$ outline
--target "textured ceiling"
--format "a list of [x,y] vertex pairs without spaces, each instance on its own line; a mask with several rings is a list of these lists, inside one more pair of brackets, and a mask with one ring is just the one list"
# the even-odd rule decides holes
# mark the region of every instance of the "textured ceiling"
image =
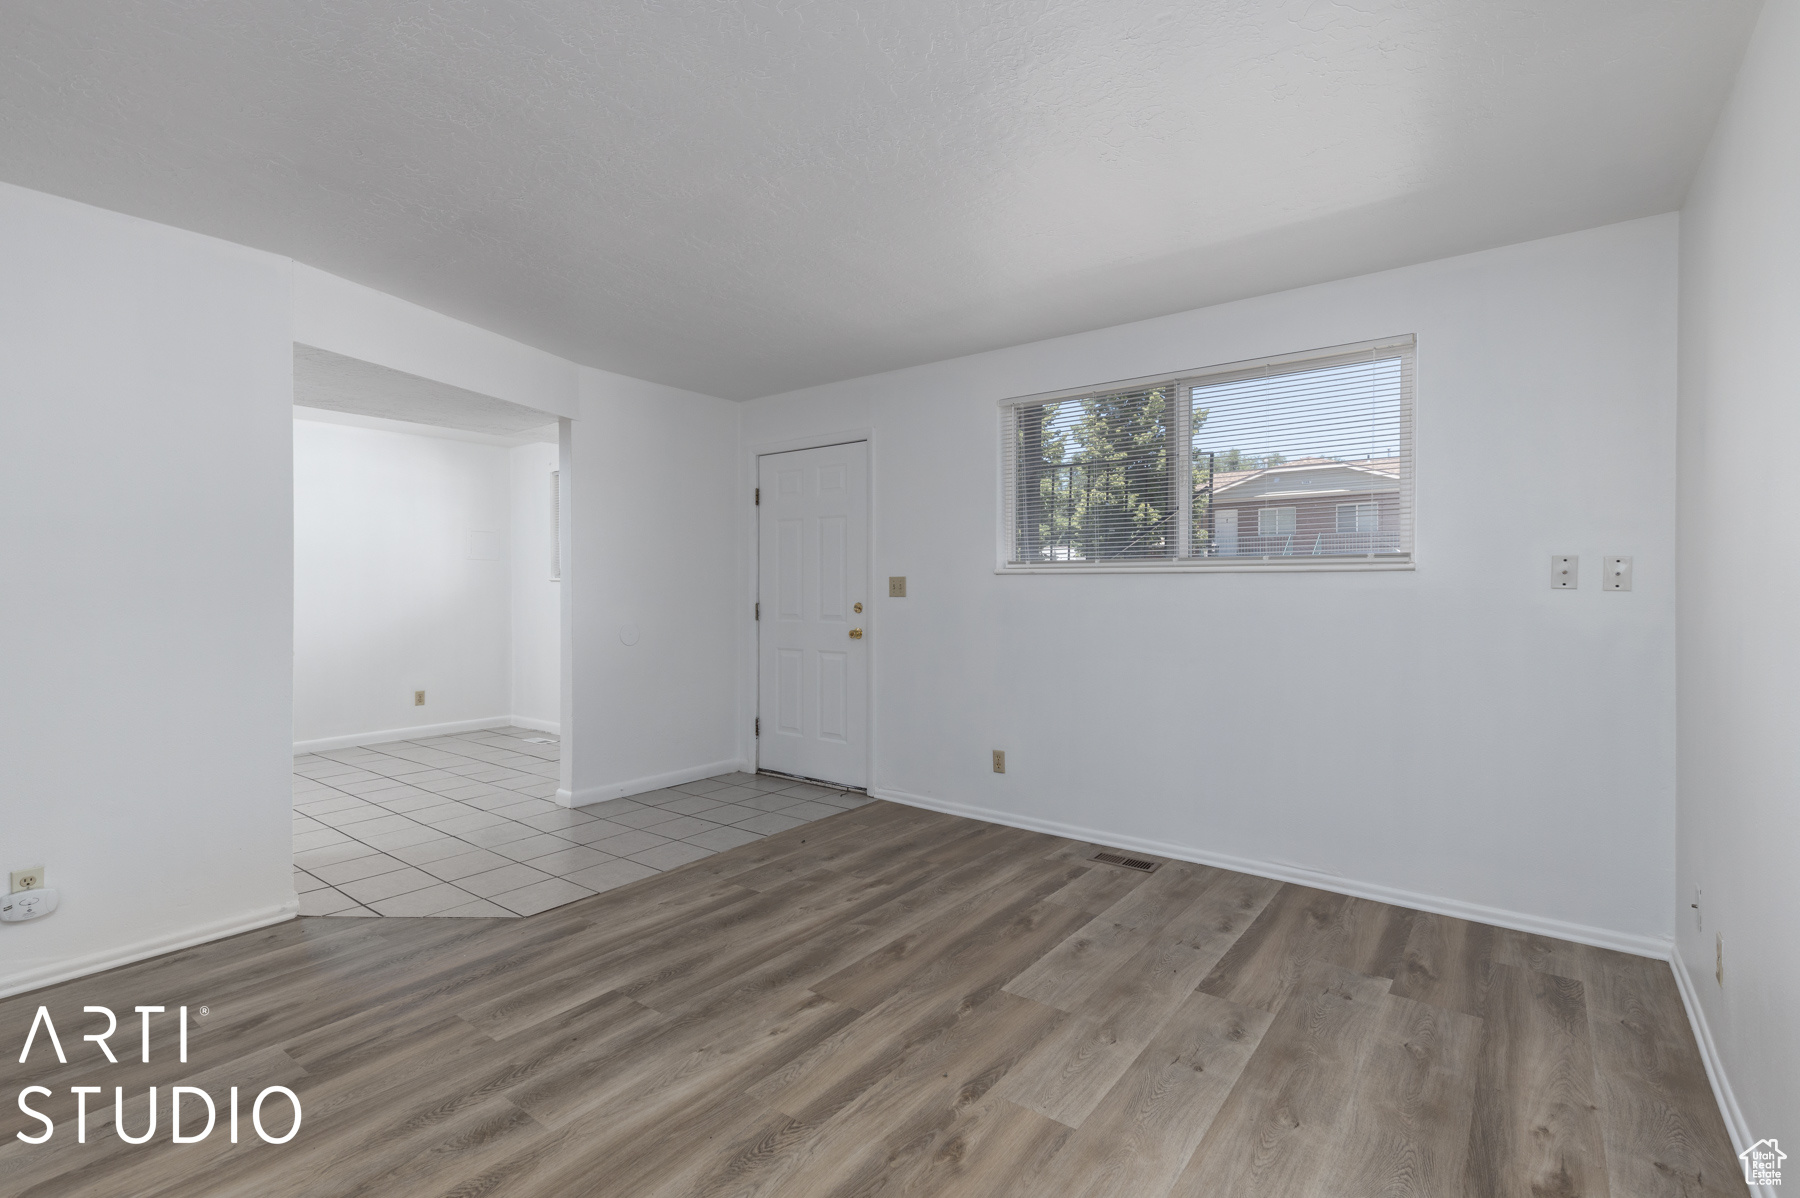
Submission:
[[0,11],[0,179],[276,251],[591,365],[737,399],[1668,210],[1680,204],[1756,12],[1756,0],[911,0],[896,2],[638,0],[10,0]]
[[315,347],[295,343],[293,401],[296,406],[490,434],[517,434],[554,424],[557,418],[549,413]]

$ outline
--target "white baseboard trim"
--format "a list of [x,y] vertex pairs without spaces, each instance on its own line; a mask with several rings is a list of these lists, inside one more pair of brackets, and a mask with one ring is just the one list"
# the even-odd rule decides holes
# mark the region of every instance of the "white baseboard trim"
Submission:
[[0,998],[42,988],[214,940],[220,939],[291,919],[298,914],[299,899],[296,895],[284,903],[251,911],[226,919],[196,926],[136,943],[0,977]]
[[[1737,1101],[1720,1057],[1691,975],[1679,950],[1671,950],[1670,961],[1680,995],[1685,1008],[1717,1102],[1733,1144],[1734,1151],[1743,1152],[1754,1142],[1747,1120]],[[1752,1186],[1751,1192],[1761,1198],[1778,1198],[1773,1186]]]
[[749,763],[740,758],[712,763],[606,785],[580,788],[574,792],[558,789],[555,800],[564,806],[578,807],[626,797],[736,771],[753,772]]
[[560,736],[560,722],[556,720],[548,720],[514,714],[507,719],[512,726],[550,733]]
[[1121,835],[1109,831],[1031,817],[883,788],[871,788],[868,793],[873,797],[975,819],[1197,863],[1473,921],[1667,961],[1672,950],[1672,939],[1619,932],[1375,884],[1280,863],[1225,855],[1186,845]]
[[380,731],[294,742],[294,755],[335,749],[355,747],[402,740],[413,740],[507,726],[516,718],[507,715],[478,719],[408,727]]

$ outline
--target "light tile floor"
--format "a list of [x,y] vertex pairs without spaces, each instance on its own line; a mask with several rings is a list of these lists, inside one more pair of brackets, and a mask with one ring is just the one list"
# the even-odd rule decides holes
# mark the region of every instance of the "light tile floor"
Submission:
[[560,745],[552,734],[507,728],[301,755],[294,759],[294,875],[303,915],[504,917],[531,915],[871,801],[866,796],[766,775],[731,774],[582,808],[567,809],[552,801],[558,786]]

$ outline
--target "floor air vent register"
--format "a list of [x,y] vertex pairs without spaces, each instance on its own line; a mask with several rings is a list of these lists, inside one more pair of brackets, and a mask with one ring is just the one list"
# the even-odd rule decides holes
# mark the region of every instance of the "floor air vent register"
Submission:
[[1107,852],[1100,852],[1093,855],[1092,860],[1108,864],[1146,872],[1154,871],[1158,863],[1148,860]]

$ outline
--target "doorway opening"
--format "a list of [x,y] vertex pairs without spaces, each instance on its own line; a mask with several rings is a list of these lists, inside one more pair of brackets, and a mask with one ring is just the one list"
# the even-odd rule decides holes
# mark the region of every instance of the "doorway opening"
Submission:
[[[294,480],[295,878],[304,914],[527,915],[549,892],[507,897],[544,875],[492,873],[518,861],[493,852],[494,845],[549,833],[562,808],[566,647],[563,584],[567,554],[567,418],[297,343],[295,347]],[[455,884],[462,865],[487,877],[473,890]]]

